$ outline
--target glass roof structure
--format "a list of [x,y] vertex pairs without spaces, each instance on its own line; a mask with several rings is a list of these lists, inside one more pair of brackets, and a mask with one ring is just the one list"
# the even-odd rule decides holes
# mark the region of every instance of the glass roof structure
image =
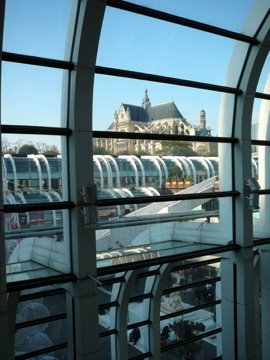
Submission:
[[192,1],[52,0],[5,0],[0,3],[1,90],[0,117],[1,168],[0,198],[0,359],[106,360],[147,359],[223,359],[227,360],[269,359],[270,349],[269,301],[270,187],[269,166],[270,120],[270,7],[269,0]]

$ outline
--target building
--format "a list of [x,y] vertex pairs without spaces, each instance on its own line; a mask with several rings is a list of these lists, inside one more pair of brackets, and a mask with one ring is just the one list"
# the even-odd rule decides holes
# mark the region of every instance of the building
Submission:
[[[116,0],[14,1],[0,1],[1,76],[1,113],[0,136],[10,143],[32,141],[57,145],[61,153],[60,159],[48,159],[41,154],[18,161],[9,153],[2,157],[0,182],[0,360],[102,360],[177,359],[270,360],[270,323],[269,319],[270,207],[270,96],[269,59],[270,21],[269,0],[203,2],[203,6],[189,2],[154,2],[132,2]],[[164,94],[165,99],[172,95],[194,108],[213,109],[216,113],[218,136],[208,136],[208,142],[218,144],[219,188],[211,192],[211,177],[179,193],[158,195],[156,187],[142,191],[123,186],[114,188],[113,181],[129,179],[139,184],[147,176],[163,179],[167,165],[153,155],[144,155],[145,162],[133,154],[107,158],[108,154],[93,154],[93,139],[119,138],[130,140],[176,140],[174,134],[140,132],[102,131],[93,114],[102,114],[105,107],[115,104],[115,92],[124,99],[126,93],[146,88],[149,81],[153,90]],[[199,160],[180,157],[176,158],[184,169],[196,172]],[[252,113],[259,110],[257,140],[252,137]],[[97,192],[94,173],[109,184],[104,192]],[[181,141],[203,143],[205,139],[201,136],[180,135]],[[206,171],[211,169],[208,158],[201,157]],[[61,179],[61,198],[53,189]],[[254,165],[252,161],[252,146],[258,147]],[[202,207],[214,199],[218,207]],[[110,217],[111,208],[121,209],[116,216]],[[100,218],[100,210],[109,213],[109,217]],[[170,165],[174,160],[162,157]],[[9,183],[3,180],[13,173]],[[13,220],[18,221],[20,226],[12,226]],[[24,186],[32,188],[24,193]]]
[[[211,136],[211,129],[206,127],[206,114],[205,110],[200,110],[200,116],[199,125],[191,125],[182,115],[173,100],[172,101],[156,105],[152,105],[146,89],[145,94],[141,106],[122,103],[117,111],[115,111],[113,121],[108,130],[111,131],[124,132],[158,134],[188,135],[201,136]],[[162,141],[140,140],[110,139],[95,139],[95,147],[99,149],[103,148],[109,153],[113,155],[122,154],[144,154],[155,155],[163,148]],[[191,146],[195,152],[202,155],[210,152],[210,145],[207,141],[198,143],[194,141]]]

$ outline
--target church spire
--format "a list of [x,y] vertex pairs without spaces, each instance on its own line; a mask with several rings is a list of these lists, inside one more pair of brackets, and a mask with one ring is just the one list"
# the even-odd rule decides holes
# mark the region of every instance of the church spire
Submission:
[[150,100],[148,96],[147,89],[145,89],[145,95],[142,102],[142,107],[147,110],[151,105],[151,104]]

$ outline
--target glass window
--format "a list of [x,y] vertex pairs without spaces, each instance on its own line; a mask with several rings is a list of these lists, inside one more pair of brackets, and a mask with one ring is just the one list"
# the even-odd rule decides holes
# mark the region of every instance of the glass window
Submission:
[[5,14],[4,41],[3,45],[4,51],[42,57],[47,57],[55,59],[69,59],[70,55],[71,39],[74,26],[75,12],[77,4],[77,0],[59,0],[56,2],[53,0],[44,1],[26,0],[15,1],[17,0],[7,0],[5,6]]
[[[30,300],[19,302],[17,310],[16,319],[15,350],[15,355],[25,354],[29,354],[28,359],[32,358],[29,353],[43,349],[47,356],[64,356],[63,350],[57,350],[53,352],[46,351],[46,348],[59,345],[67,342],[67,328],[65,302],[65,294],[61,295],[58,295],[36,298]],[[50,317],[54,315],[62,317],[62,319],[56,320],[51,320]],[[38,321],[38,325],[31,325],[31,322]]]
[[145,326],[135,327],[129,330],[128,331],[128,358],[131,359],[144,353],[149,351],[149,326],[147,325]]
[[11,282],[51,276],[69,272],[70,271],[69,246],[68,230],[67,226],[68,222],[68,210],[48,210],[44,211],[32,211],[16,213],[4,213],[6,265],[7,278],[7,282]]
[[115,335],[113,335],[109,336],[103,337],[99,339],[99,349],[100,351],[97,358],[99,360],[111,360],[112,358],[117,356],[116,354]]
[[186,0],[182,0],[180,5],[179,0],[172,0],[168,1],[164,0],[159,0],[155,1],[147,0],[140,1],[136,0],[127,0],[130,2],[147,7],[190,19],[202,22],[219,27],[220,27],[235,31],[240,32],[245,21],[254,3],[254,0],[240,0],[236,3],[234,0],[230,0],[220,3],[213,0],[208,0],[201,2]]
[[67,200],[67,177],[64,169],[62,165],[64,160],[61,155],[62,149],[65,154],[65,138],[57,136],[26,135],[12,134],[4,134],[2,142],[2,152],[3,160],[2,164],[3,178],[4,203],[9,204],[14,204],[44,202],[57,202]]
[[[219,131],[220,122],[224,120],[220,118],[220,105],[222,93],[217,92],[159,83],[123,78],[112,76],[96,75],[95,79],[93,105],[93,129],[123,132],[131,131],[132,132],[145,133],[149,132],[182,135],[224,136]],[[104,148],[106,144],[105,141],[98,143],[98,148]],[[233,101],[234,95],[228,95],[226,97]],[[122,151],[127,154],[127,149],[123,148]],[[225,122],[231,122],[231,119],[227,118]],[[111,149],[110,154],[114,154],[114,149]],[[167,127],[161,126],[167,123]]]
[[[110,67],[143,72],[205,82],[223,85],[228,64],[235,44],[235,40],[226,38],[189,28],[143,16],[110,8],[107,8],[103,24],[98,53],[97,64]],[[115,56],[108,56],[108,52],[112,52]],[[122,31],[127,28],[130,31]],[[155,40],[158,33],[158,41]]]
[[66,126],[66,114],[61,114],[61,104],[65,99],[62,98],[63,75],[68,73],[63,70],[15,63],[3,62],[2,67],[2,105],[1,114],[2,118],[1,123],[7,125],[26,125],[54,127]]

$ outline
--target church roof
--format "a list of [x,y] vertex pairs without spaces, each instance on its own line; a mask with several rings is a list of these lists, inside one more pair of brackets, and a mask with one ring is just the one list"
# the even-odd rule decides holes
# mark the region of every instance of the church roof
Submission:
[[173,101],[170,102],[152,106],[146,109],[145,108],[141,106],[137,106],[129,104],[122,104],[126,112],[129,109],[132,122],[133,121],[147,122],[149,121],[166,119],[171,118],[183,118],[182,114],[180,112]]
[[173,101],[170,102],[161,104],[149,107],[147,111],[148,111],[149,121],[156,120],[158,120],[170,118],[183,118],[182,114],[180,112]]
[[135,121],[148,122],[149,120],[148,114],[146,110],[142,107],[129,104],[122,104],[126,112],[129,107],[130,114],[131,116],[131,120]]

